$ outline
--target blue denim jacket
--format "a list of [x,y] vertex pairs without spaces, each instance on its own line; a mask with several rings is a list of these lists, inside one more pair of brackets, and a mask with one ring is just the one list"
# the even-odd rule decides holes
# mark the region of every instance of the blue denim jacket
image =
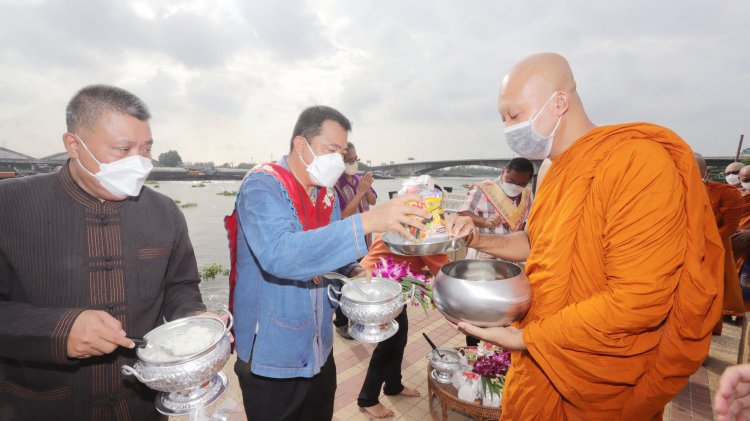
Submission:
[[[330,224],[314,230],[304,231],[296,215],[291,199],[276,178],[263,172],[255,172],[246,177],[235,201],[240,225],[237,238],[237,280],[234,292],[235,339],[238,358],[246,362],[251,361],[251,371],[258,375],[273,378],[311,377],[318,373],[333,348],[332,312],[335,306],[327,297],[327,287],[333,281],[323,278],[319,286],[313,283],[312,278],[323,273],[333,271],[348,275],[358,259],[367,253],[360,215],[354,215],[340,221],[340,208],[335,202]],[[285,157],[278,165],[288,168]]]

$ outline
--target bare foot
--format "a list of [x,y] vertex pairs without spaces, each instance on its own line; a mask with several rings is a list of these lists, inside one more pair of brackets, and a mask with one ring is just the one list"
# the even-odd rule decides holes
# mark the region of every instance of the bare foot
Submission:
[[405,386],[401,392],[399,394],[407,397],[417,397],[421,396],[419,391]]
[[360,411],[369,413],[372,416],[377,419],[393,417],[395,415],[393,411],[387,408],[380,403],[370,407],[360,407]]

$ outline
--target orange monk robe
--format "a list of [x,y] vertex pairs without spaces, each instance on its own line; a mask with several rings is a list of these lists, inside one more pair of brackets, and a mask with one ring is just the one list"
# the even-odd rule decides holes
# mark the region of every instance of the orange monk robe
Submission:
[[394,254],[381,239],[379,235],[373,242],[367,254],[359,264],[373,271],[380,258],[385,258],[392,257],[394,261],[399,263],[406,262],[414,273],[421,273],[423,268],[427,267],[432,275],[436,275],[442,266],[449,262],[447,254],[442,254],[427,256],[405,256]]
[[[725,250],[724,263],[724,286],[723,315],[744,316],[745,312],[740,284],[731,243],[731,236],[737,231],[743,211],[743,196],[737,188],[724,183],[707,182],[706,186],[721,239]],[[720,333],[722,324],[720,320],[714,332]]]
[[665,404],[682,389],[707,356],[713,327],[721,316],[724,253],[707,194],[690,148],[671,130],[643,123],[594,128],[555,160],[541,184],[529,221],[528,232],[531,248],[525,269],[532,289],[531,307],[519,324],[528,351],[514,352],[505,387],[501,420],[660,420]]
[[[738,229],[741,230],[746,230],[750,229],[750,191],[743,189],[739,189],[743,199],[743,208]],[[733,248],[733,252],[735,259],[736,267],[735,269],[739,277],[741,274],[742,268],[750,252],[750,243],[748,244],[742,244]],[[745,307],[746,311],[750,311],[750,301],[745,301]]]

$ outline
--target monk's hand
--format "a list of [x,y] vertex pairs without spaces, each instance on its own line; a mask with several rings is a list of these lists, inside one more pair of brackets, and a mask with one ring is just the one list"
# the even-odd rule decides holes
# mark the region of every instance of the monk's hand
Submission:
[[71,358],[89,358],[93,356],[99,356],[111,353],[119,346],[130,348],[135,348],[135,343],[126,337],[126,333],[122,328],[120,321],[104,311],[94,310],[85,310],[79,314],[73,323],[67,341],[67,356]]
[[731,238],[732,246],[736,248],[744,246],[750,242],[750,230],[739,230],[737,233],[733,234]]
[[742,420],[750,420],[750,364],[729,366],[720,377],[718,389],[715,396],[714,411],[719,421]]
[[513,351],[519,351],[526,350],[526,346],[523,339],[523,330],[512,326],[502,327],[494,327],[482,328],[463,321],[454,326],[460,331],[466,334],[494,344],[499,346],[506,350]]
[[406,226],[410,226],[420,230],[426,230],[425,226],[421,221],[430,217],[430,213],[422,209],[406,204],[409,202],[419,202],[423,201],[422,197],[417,194],[410,194],[399,196],[360,214],[363,230],[365,234],[376,232],[394,231],[409,239],[415,239]]
[[476,235],[476,228],[474,223],[470,217],[456,214],[447,214],[445,217],[445,225],[449,235],[456,237],[462,237],[468,234],[467,243],[471,243]]

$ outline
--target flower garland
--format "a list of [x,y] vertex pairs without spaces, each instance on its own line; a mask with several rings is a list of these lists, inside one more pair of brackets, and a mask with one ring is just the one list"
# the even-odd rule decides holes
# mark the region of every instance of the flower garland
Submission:
[[404,294],[409,294],[413,285],[415,289],[415,295],[413,305],[422,307],[426,314],[428,305],[432,305],[432,279],[427,277],[421,273],[414,273],[407,262],[397,262],[390,256],[386,257],[380,257],[371,275],[394,280],[401,284]]

